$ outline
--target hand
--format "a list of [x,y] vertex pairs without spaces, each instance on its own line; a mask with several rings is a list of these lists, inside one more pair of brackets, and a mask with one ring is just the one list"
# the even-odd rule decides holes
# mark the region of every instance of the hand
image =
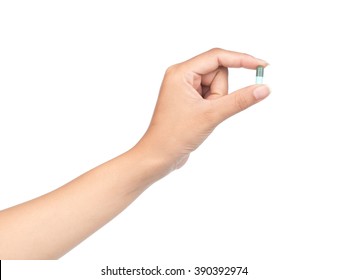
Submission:
[[246,54],[218,49],[212,49],[185,62],[169,67],[163,80],[155,110],[148,130],[138,144],[154,154],[165,162],[170,170],[179,168],[187,161],[189,154],[193,151],[204,141],[217,125],[229,117],[262,100],[270,94],[269,88],[263,85],[254,85],[238,90],[232,94],[228,94],[228,67],[242,67],[255,70],[258,65],[267,66],[266,62]]

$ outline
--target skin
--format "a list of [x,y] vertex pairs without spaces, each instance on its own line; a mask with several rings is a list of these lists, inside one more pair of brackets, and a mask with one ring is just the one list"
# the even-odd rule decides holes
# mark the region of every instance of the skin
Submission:
[[62,256],[115,217],[153,183],[184,165],[190,155],[210,134],[218,124],[233,115],[264,99],[271,92],[265,85],[252,85],[228,95],[228,67],[239,67],[254,69],[259,65],[266,67],[266,62],[246,54],[219,49],[212,49],[189,60],[169,67],[165,74],[153,116],[147,131],[134,147],[117,157],[96,167],[54,191],[32,200],[4,210],[0,212],[0,259],[56,259]]

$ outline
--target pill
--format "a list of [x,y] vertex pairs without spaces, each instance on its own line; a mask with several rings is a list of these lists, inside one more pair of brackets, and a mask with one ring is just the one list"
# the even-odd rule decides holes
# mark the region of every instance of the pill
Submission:
[[264,71],[264,67],[262,66],[257,66],[256,71],[256,84],[262,84],[263,82]]

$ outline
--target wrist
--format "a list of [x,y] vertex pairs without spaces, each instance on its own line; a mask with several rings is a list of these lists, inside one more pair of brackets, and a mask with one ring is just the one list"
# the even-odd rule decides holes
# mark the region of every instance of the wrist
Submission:
[[170,150],[168,147],[159,141],[154,141],[150,139],[152,137],[145,135],[130,151],[135,154],[137,159],[148,168],[150,169],[153,174],[153,177],[159,179],[165,176],[184,165],[184,163],[188,160],[189,154],[180,154]]
[[141,179],[146,187],[150,185],[164,177],[170,173],[174,170],[171,165],[168,161],[149,146],[145,145],[142,143],[138,143],[131,149],[126,153],[131,159],[131,161],[133,164],[132,168],[137,170],[134,173],[138,174]]

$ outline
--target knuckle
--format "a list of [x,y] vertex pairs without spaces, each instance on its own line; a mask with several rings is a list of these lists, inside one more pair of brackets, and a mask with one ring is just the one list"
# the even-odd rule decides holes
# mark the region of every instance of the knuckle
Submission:
[[168,82],[169,81],[173,79],[177,74],[176,74],[177,72],[176,67],[177,66],[173,65],[169,67],[168,67],[165,73],[164,77],[164,81]]
[[241,94],[235,94],[234,97],[234,103],[238,110],[241,111],[242,111],[248,107],[249,107],[248,102],[245,96]]
[[165,73],[166,75],[170,75],[176,72],[177,65],[172,65],[168,67]]
[[178,74],[182,71],[180,70],[181,68],[180,64],[174,64],[176,65],[172,65],[168,67],[165,73],[165,77],[174,77],[178,76]]
[[218,53],[222,51],[224,50],[221,48],[216,47],[209,50],[211,51],[209,52]]
[[227,68],[223,66],[219,66],[218,68],[218,72],[220,72],[227,77],[228,77],[228,68]]

